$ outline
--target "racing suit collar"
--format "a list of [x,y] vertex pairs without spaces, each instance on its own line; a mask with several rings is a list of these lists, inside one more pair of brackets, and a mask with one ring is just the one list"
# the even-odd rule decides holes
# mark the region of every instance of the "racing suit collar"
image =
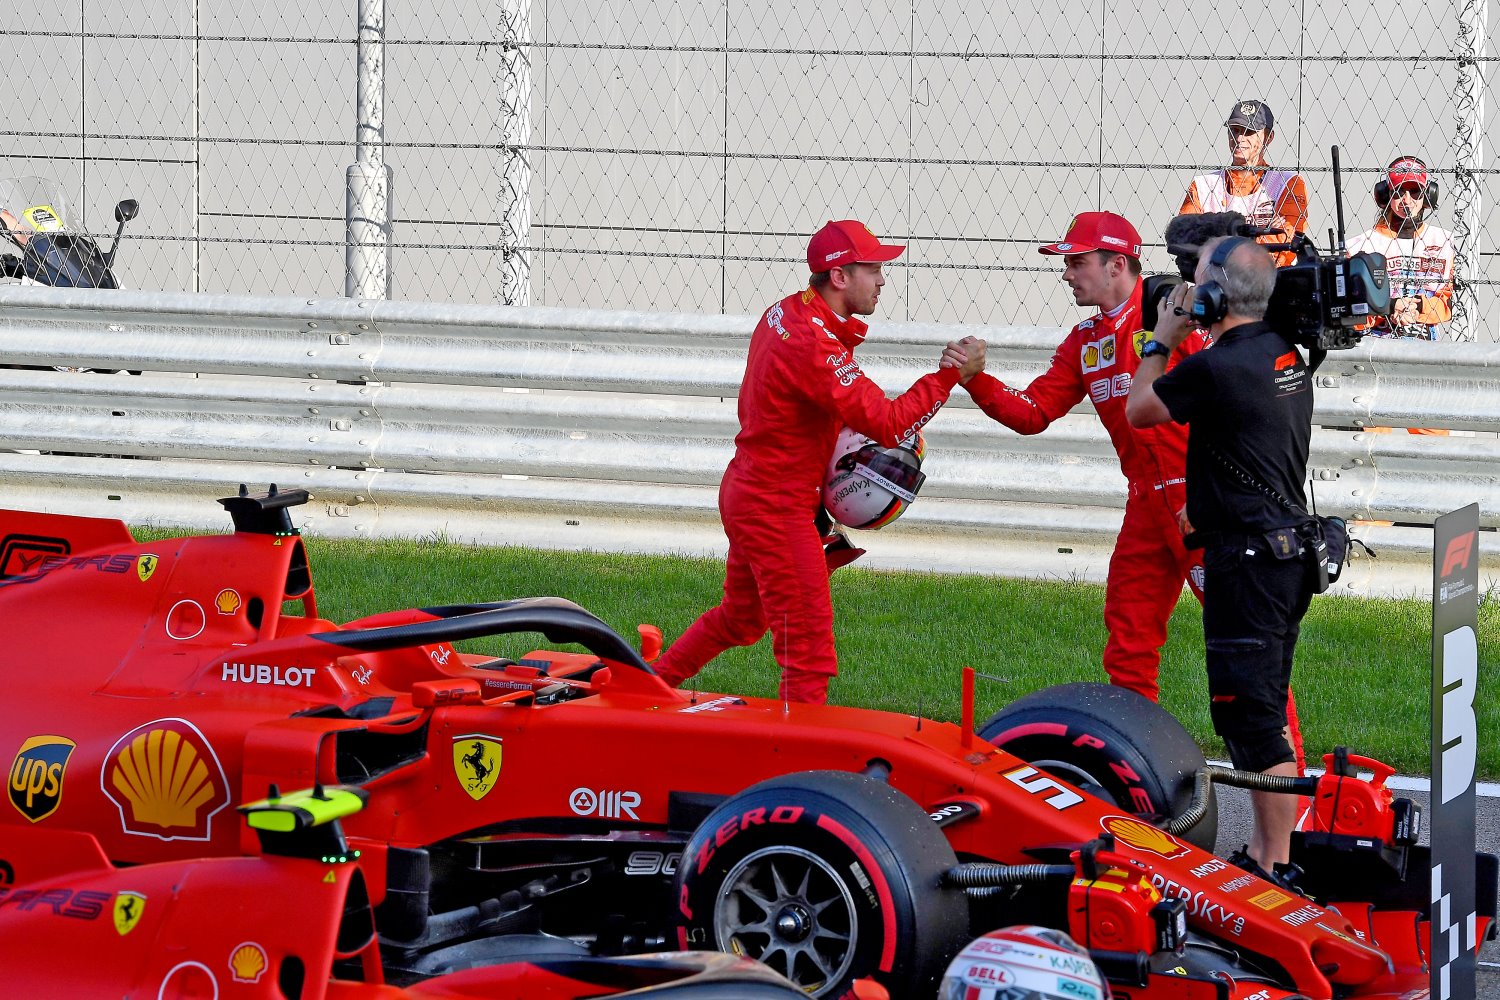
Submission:
[[[1093,318],[1095,323],[1103,323],[1109,325],[1115,332],[1134,332],[1136,327],[1130,325],[1139,319],[1143,293],[1143,278],[1137,277],[1132,291],[1117,305],[1111,309],[1100,310]],[[1130,315],[1133,308],[1134,318]],[[1131,328],[1126,331],[1126,326]]]
[[834,334],[841,344],[847,349],[852,349],[862,344],[868,331],[868,325],[857,317],[843,317],[831,308],[814,287],[809,286],[803,297],[804,301],[823,319],[825,328]]

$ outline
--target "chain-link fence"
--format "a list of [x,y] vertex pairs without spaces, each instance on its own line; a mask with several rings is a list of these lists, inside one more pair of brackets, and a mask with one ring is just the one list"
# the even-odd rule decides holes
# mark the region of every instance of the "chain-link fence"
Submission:
[[890,268],[881,316],[940,321],[1060,323],[1077,315],[1052,259],[1036,256],[1036,243],[1060,237],[1075,212],[1105,207],[1131,217],[1148,241],[1147,268],[1171,270],[1160,236],[1194,176],[1227,164],[1225,117],[1240,98],[1262,98],[1277,116],[1267,159],[1308,179],[1311,235],[1324,245],[1335,214],[1329,146],[1342,146],[1346,221],[1350,236],[1373,223],[1372,185],[1398,153],[1424,157],[1442,188],[1435,224],[1455,232],[1459,253],[1458,333],[1493,340],[1500,261],[1482,235],[1500,200],[1486,138],[1497,129],[1486,0],[1416,5],[1384,0],[1354,7],[1330,0],[1267,8],[1194,0],[1124,0],[1073,7],[1019,0],[1007,6],[939,0],[870,0],[817,5],[727,0],[460,0],[436,5],[348,0],[340,7],[272,0],[222,5],[193,0],[83,0],[29,9],[0,26],[13,86],[0,175],[40,174],[58,180],[92,231],[114,232],[109,213],[120,197],[141,201],[115,267],[130,287],[309,295],[388,294],[400,298],[751,313],[803,281],[805,238],[828,218],[857,217],[911,249]]

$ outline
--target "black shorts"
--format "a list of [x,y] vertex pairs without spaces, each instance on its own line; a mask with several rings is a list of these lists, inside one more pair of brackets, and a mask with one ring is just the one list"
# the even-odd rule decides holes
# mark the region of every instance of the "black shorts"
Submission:
[[1211,716],[1236,768],[1258,772],[1296,758],[1283,733],[1287,724],[1286,707],[1295,645],[1311,596],[1304,557],[1277,559],[1265,539],[1254,538],[1205,550],[1203,616]]

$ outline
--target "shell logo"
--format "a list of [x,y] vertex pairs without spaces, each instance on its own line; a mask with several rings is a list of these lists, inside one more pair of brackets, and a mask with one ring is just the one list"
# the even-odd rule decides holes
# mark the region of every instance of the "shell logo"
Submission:
[[266,970],[268,963],[265,950],[255,942],[246,942],[237,946],[231,953],[229,960],[229,967],[235,982],[256,983]]
[[171,718],[151,721],[122,736],[107,753],[101,775],[102,792],[119,808],[125,833],[167,840],[210,840],[212,817],[229,804],[228,784],[215,751],[200,731],[187,720]]
[[1164,831],[1141,820],[1122,816],[1111,816],[1101,820],[1101,826],[1115,836],[1117,840],[1137,849],[1158,855],[1169,859],[1179,857],[1189,852],[1189,848]]
[[233,615],[242,605],[242,600],[238,592],[230,588],[225,588],[218,592],[214,599],[214,607],[220,615]]

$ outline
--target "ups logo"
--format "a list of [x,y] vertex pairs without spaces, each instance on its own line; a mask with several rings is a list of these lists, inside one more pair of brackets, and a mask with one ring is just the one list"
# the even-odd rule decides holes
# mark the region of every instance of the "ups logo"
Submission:
[[22,745],[11,765],[8,787],[11,804],[34,824],[51,815],[59,806],[67,763],[76,745],[73,741],[57,736],[44,735],[28,738]]

